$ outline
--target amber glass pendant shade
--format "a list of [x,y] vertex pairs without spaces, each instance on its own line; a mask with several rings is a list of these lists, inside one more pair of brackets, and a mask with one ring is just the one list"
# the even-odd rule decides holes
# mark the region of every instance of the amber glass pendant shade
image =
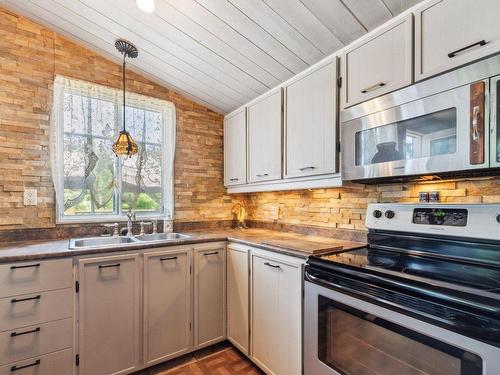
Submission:
[[118,156],[126,156],[130,157],[138,153],[138,146],[130,135],[127,131],[121,131],[117,139],[112,147],[114,153]]

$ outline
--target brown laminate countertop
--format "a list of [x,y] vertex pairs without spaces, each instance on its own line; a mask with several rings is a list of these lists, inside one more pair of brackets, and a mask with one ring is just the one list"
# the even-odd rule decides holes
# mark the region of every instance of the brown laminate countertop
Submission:
[[150,248],[167,247],[211,242],[228,241],[297,257],[305,258],[311,254],[326,253],[336,251],[342,251],[362,247],[367,244],[326,237],[313,236],[289,232],[284,232],[265,229],[220,229],[184,232],[192,237],[185,239],[179,239],[161,243],[149,243],[143,242],[125,245],[115,245],[111,247],[92,249],[85,249],[69,250],[69,239],[53,241],[33,241],[29,242],[21,241],[7,243],[0,246],[0,262],[23,261],[37,259],[65,257],[124,251],[140,250]]

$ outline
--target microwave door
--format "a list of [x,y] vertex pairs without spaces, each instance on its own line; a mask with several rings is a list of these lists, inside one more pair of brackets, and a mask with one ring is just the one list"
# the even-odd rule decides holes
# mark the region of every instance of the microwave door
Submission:
[[491,133],[490,142],[490,167],[495,168],[500,167],[500,76],[497,76],[490,79],[490,129]]
[[[485,104],[481,100],[487,87],[486,83],[482,81],[477,86],[469,85],[435,95],[363,117],[342,123],[342,175],[344,180],[354,180],[411,175],[420,175],[441,173],[486,167],[488,158],[484,146],[487,142],[488,132],[484,131]],[[471,97],[476,100],[471,102]]]

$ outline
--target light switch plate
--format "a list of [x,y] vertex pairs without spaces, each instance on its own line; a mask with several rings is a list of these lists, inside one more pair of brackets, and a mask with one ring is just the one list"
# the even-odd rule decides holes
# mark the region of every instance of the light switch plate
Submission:
[[27,206],[36,206],[37,204],[37,190],[32,188],[26,188],[24,191],[24,205]]

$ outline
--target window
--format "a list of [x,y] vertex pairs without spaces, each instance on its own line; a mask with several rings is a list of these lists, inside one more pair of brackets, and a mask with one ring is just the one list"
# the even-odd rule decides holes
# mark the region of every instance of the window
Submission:
[[127,93],[125,116],[127,129],[139,146],[139,153],[129,158],[117,158],[112,151],[112,145],[122,127],[123,105],[121,91],[115,89],[57,76],[54,85],[54,104],[51,123],[52,141],[51,149],[53,178],[56,191],[57,222],[72,222],[120,220],[130,208],[140,216],[173,219],[173,161],[175,146],[175,111],[173,103],[132,93]]

